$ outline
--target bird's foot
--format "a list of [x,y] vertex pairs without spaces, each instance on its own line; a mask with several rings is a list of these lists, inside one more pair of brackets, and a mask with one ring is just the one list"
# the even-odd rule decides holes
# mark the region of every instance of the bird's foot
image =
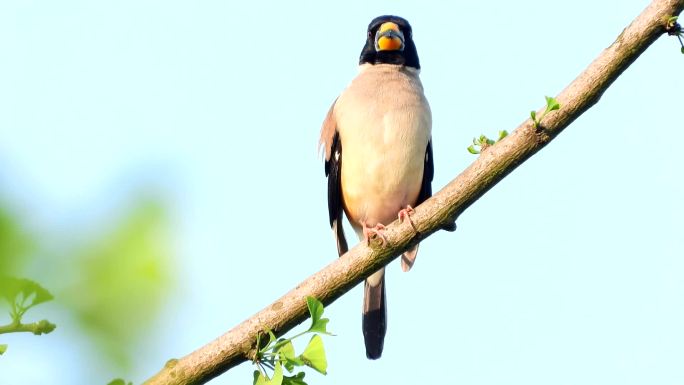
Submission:
[[398,213],[398,218],[401,224],[402,222],[403,224],[404,219],[408,219],[408,221],[415,232],[418,233],[417,227],[415,225],[412,219],[411,220],[411,215],[415,213],[415,210],[409,205],[407,205],[405,209],[400,210]]
[[384,234],[385,226],[380,223],[376,224],[375,227],[368,227],[365,222],[362,222],[363,229],[363,233],[366,240],[367,245],[370,245],[371,237],[375,237],[380,238],[380,245],[383,246],[388,242],[386,237]]

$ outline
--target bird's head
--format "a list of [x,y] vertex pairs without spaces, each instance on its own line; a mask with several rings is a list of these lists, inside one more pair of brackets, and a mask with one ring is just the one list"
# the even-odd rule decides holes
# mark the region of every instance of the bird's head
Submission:
[[377,17],[372,20],[367,29],[367,39],[360,57],[360,64],[392,64],[403,65],[417,69],[420,69],[419,61],[416,48],[412,36],[412,30],[410,25],[407,20],[397,16],[386,15]]

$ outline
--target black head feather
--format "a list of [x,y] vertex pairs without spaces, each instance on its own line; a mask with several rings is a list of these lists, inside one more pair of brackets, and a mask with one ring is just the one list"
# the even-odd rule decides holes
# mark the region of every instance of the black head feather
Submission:
[[[412,29],[409,23],[406,19],[396,16],[388,15],[385,15],[374,18],[370,23],[367,30],[367,39],[360,56],[359,64],[397,64],[420,69],[419,60],[415,44],[412,38]],[[404,36],[404,49],[393,51],[376,51],[375,39],[376,33],[382,24],[387,22],[392,22],[396,24]]]

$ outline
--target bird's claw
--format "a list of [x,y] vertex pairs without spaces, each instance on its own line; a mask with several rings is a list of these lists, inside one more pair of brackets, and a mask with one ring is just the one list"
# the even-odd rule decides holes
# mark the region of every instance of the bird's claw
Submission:
[[371,236],[379,237],[381,242],[380,245],[382,246],[389,242],[384,234],[385,226],[380,223],[376,224],[375,227],[367,227],[365,223],[363,223],[363,233],[366,239],[366,244],[370,246]]
[[411,215],[415,213],[415,210],[409,205],[408,205],[403,209],[398,212],[398,218],[401,224],[402,222],[403,224],[404,219],[408,219],[408,221],[415,232],[418,233],[417,227],[415,225],[412,219],[411,220]]

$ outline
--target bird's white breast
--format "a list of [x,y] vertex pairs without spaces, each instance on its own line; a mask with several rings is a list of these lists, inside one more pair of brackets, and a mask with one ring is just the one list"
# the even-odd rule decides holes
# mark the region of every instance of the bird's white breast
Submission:
[[354,225],[365,220],[370,227],[378,223],[388,223],[396,219],[397,212],[408,204],[414,205],[422,184],[426,148],[431,135],[431,114],[417,71],[399,65],[363,65],[359,74],[336,101],[334,112],[342,147],[342,190],[346,213]]

